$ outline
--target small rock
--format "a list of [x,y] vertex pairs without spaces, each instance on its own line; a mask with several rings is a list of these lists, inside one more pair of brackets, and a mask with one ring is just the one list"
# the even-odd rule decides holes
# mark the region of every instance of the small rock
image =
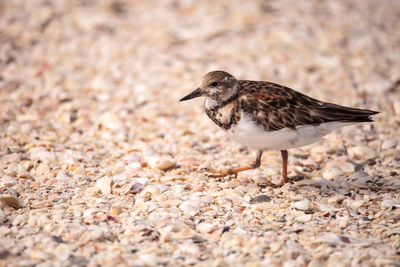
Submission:
[[93,197],[97,196],[100,190],[98,187],[90,187],[85,190],[85,191],[87,195]]
[[234,234],[230,232],[225,232],[221,237],[220,241],[224,248],[228,249],[237,248],[241,247],[243,244],[245,240],[245,236],[241,235]]
[[0,260],[2,260],[6,259],[9,255],[9,254],[8,250],[4,249],[0,249]]
[[328,204],[320,204],[320,210],[324,212],[330,212],[335,210],[337,209],[333,206]]
[[107,176],[100,178],[96,183],[96,187],[98,187],[102,193],[103,194],[109,194],[111,193],[111,189],[112,177],[108,176]]
[[343,176],[345,174],[344,171],[341,170],[337,168],[333,168],[331,169],[325,170],[323,174],[323,178],[324,178],[331,181],[332,180],[335,178]]
[[388,149],[396,147],[397,143],[395,140],[386,140],[382,143],[381,148],[382,149]]
[[99,118],[99,124],[110,130],[117,132],[118,131],[123,131],[125,128],[124,124],[116,114],[109,112],[105,113],[103,113]]
[[143,189],[143,184],[139,183],[135,183],[135,185],[134,183],[130,189],[130,192],[135,194],[139,192],[139,191]]
[[366,146],[356,146],[348,149],[348,154],[350,158],[363,159],[369,159],[376,158],[378,155],[377,151],[374,148]]
[[355,165],[349,162],[346,162],[342,164],[341,163],[340,168],[341,170],[347,173],[353,172],[355,168]]
[[349,205],[353,208],[351,209],[357,209],[361,207],[365,202],[364,200],[349,200],[347,201],[348,205]]
[[65,182],[63,183],[70,181],[71,179],[72,178],[63,172],[59,172],[57,175],[57,181],[61,182]]
[[252,204],[257,203],[270,202],[272,198],[267,195],[259,195],[255,197],[250,200],[251,205]]
[[201,223],[197,225],[196,228],[199,232],[204,233],[208,233],[212,232],[215,228],[213,224],[207,223]]
[[142,177],[140,178],[133,178],[131,181],[134,183],[138,183],[143,185],[147,183],[149,180],[148,178]]
[[8,164],[14,162],[18,162],[20,161],[19,156],[19,154],[17,153],[9,153],[11,154],[7,154],[3,155],[0,161],[4,164]]
[[272,252],[277,252],[281,247],[281,243],[275,242],[273,242],[269,244],[269,246]]
[[36,261],[42,261],[46,260],[50,258],[48,254],[40,250],[36,251],[32,251],[29,256],[32,259]]
[[317,259],[313,259],[309,262],[308,267],[318,267],[323,266],[323,262],[321,260]]
[[301,222],[307,222],[311,221],[312,217],[312,215],[310,214],[305,214],[307,215],[303,215],[296,218],[296,221]]
[[154,169],[158,169],[163,170],[173,167],[176,163],[176,162],[174,159],[166,157],[156,157],[150,156],[152,157],[147,157],[146,160],[150,167]]
[[66,244],[62,243],[55,248],[54,252],[56,256],[57,260],[64,261],[62,260],[67,260],[70,255],[71,251],[71,247]]
[[194,255],[199,253],[200,251],[199,247],[195,244],[191,243],[192,244],[184,244],[180,249],[180,250],[182,253]]
[[393,106],[394,110],[397,115],[400,115],[400,101],[395,101],[393,104]]
[[36,176],[39,177],[46,174],[50,172],[50,169],[48,165],[49,164],[41,163],[36,167],[35,172]]
[[16,216],[12,222],[13,227],[14,226],[17,226],[25,224],[27,220],[27,216],[24,214],[20,214]]
[[33,160],[39,160],[43,162],[48,162],[53,161],[55,160],[55,156],[53,152],[48,151],[43,147],[34,147],[36,148],[32,148],[29,152],[30,152],[30,158]]
[[113,206],[110,211],[110,215],[117,216],[122,213],[122,208],[118,206]]
[[12,186],[18,183],[18,181],[12,177],[8,175],[3,175],[5,176],[1,177],[0,182],[0,187],[5,187]]
[[292,204],[292,207],[296,209],[304,211],[309,209],[309,205],[310,201],[308,199],[304,199],[304,200],[299,201]]
[[388,208],[397,207],[395,206],[400,206],[400,202],[392,200],[386,199],[387,200],[383,200],[381,204],[381,207]]
[[198,210],[199,209],[195,207],[191,201],[183,201],[179,207],[183,213],[187,214],[191,216],[193,216],[197,214]]
[[341,228],[346,228],[348,224],[348,216],[337,216],[337,220],[338,224],[337,225]]
[[154,254],[141,254],[139,258],[142,264],[146,266],[156,266],[157,264],[157,256]]
[[319,242],[331,244],[336,244],[334,245],[341,244],[353,244],[366,245],[369,243],[361,239],[354,237],[347,236],[335,234],[336,233],[327,233],[321,236],[322,237],[317,238],[315,242]]

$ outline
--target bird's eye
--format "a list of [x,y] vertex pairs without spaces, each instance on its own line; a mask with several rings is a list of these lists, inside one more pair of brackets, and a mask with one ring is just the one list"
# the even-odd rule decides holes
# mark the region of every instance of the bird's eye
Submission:
[[209,85],[212,87],[214,87],[218,86],[218,82],[213,82]]

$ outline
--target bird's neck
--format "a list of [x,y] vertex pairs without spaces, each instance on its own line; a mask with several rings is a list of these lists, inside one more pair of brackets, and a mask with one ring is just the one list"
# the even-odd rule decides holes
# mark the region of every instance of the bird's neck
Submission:
[[232,90],[231,90],[226,94],[215,99],[208,97],[205,99],[204,106],[206,110],[213,110],[221,108],[234,101],[238,98],[239,94],[240,88],[239,84],[236,84]]

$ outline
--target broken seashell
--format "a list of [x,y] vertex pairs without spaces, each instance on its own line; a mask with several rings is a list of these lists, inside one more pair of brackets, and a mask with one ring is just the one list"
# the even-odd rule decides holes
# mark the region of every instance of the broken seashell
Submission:
[[167,169],[173,167],[176,163],[176,161],[174,159],[166,157],[156,157],[150,156],[145,158],[150,167],[154,169],[166,170]]
[[309,207],[310,201],[307,199],[303,199],[305,200],[298,201],[294,203],[291,205],[292,207],[293,208],[304,211],[309,209]]
[[270,202],[272,198],[267,195],[259,195],[255,197],[250,200],[251,205],[252,204],[257,203]]
[[113,206],[110,211],[110,215],[117,216],[122,213],[122,208],[118,206]]
[[16,209],[18,209],[22,207],[22,205],[18,198],[17,198],[13,196],[2,196],[1,198],[0,196],[0,201],[1,201],[7,205]]
[[103,194],[109,194],[111,193],[111,189],[112,177],[108,176],[107,176],[100,178],[96,183],[96,187],[98,187],[102,193]]

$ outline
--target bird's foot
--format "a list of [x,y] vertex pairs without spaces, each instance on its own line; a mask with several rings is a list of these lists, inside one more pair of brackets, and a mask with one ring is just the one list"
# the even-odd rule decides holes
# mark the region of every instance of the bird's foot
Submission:
[[220,178],[232,175],[234,175],[236,179],[237,173],[234,172],[233,169],[229,168],[231,169],[218,170],[212,169],[210,169],[206,170],[210,173],[209,177],[214,178]]
[[226,169],[222,170],[217,170],[211,169],[207,170],[211,173],[210,177],[215,178],[219,178],[233,175],[236,178],[239,172],[245,171],[247,170],[254,169],[255,167],[248,165],[250,166],[244,166],[233,168]]

